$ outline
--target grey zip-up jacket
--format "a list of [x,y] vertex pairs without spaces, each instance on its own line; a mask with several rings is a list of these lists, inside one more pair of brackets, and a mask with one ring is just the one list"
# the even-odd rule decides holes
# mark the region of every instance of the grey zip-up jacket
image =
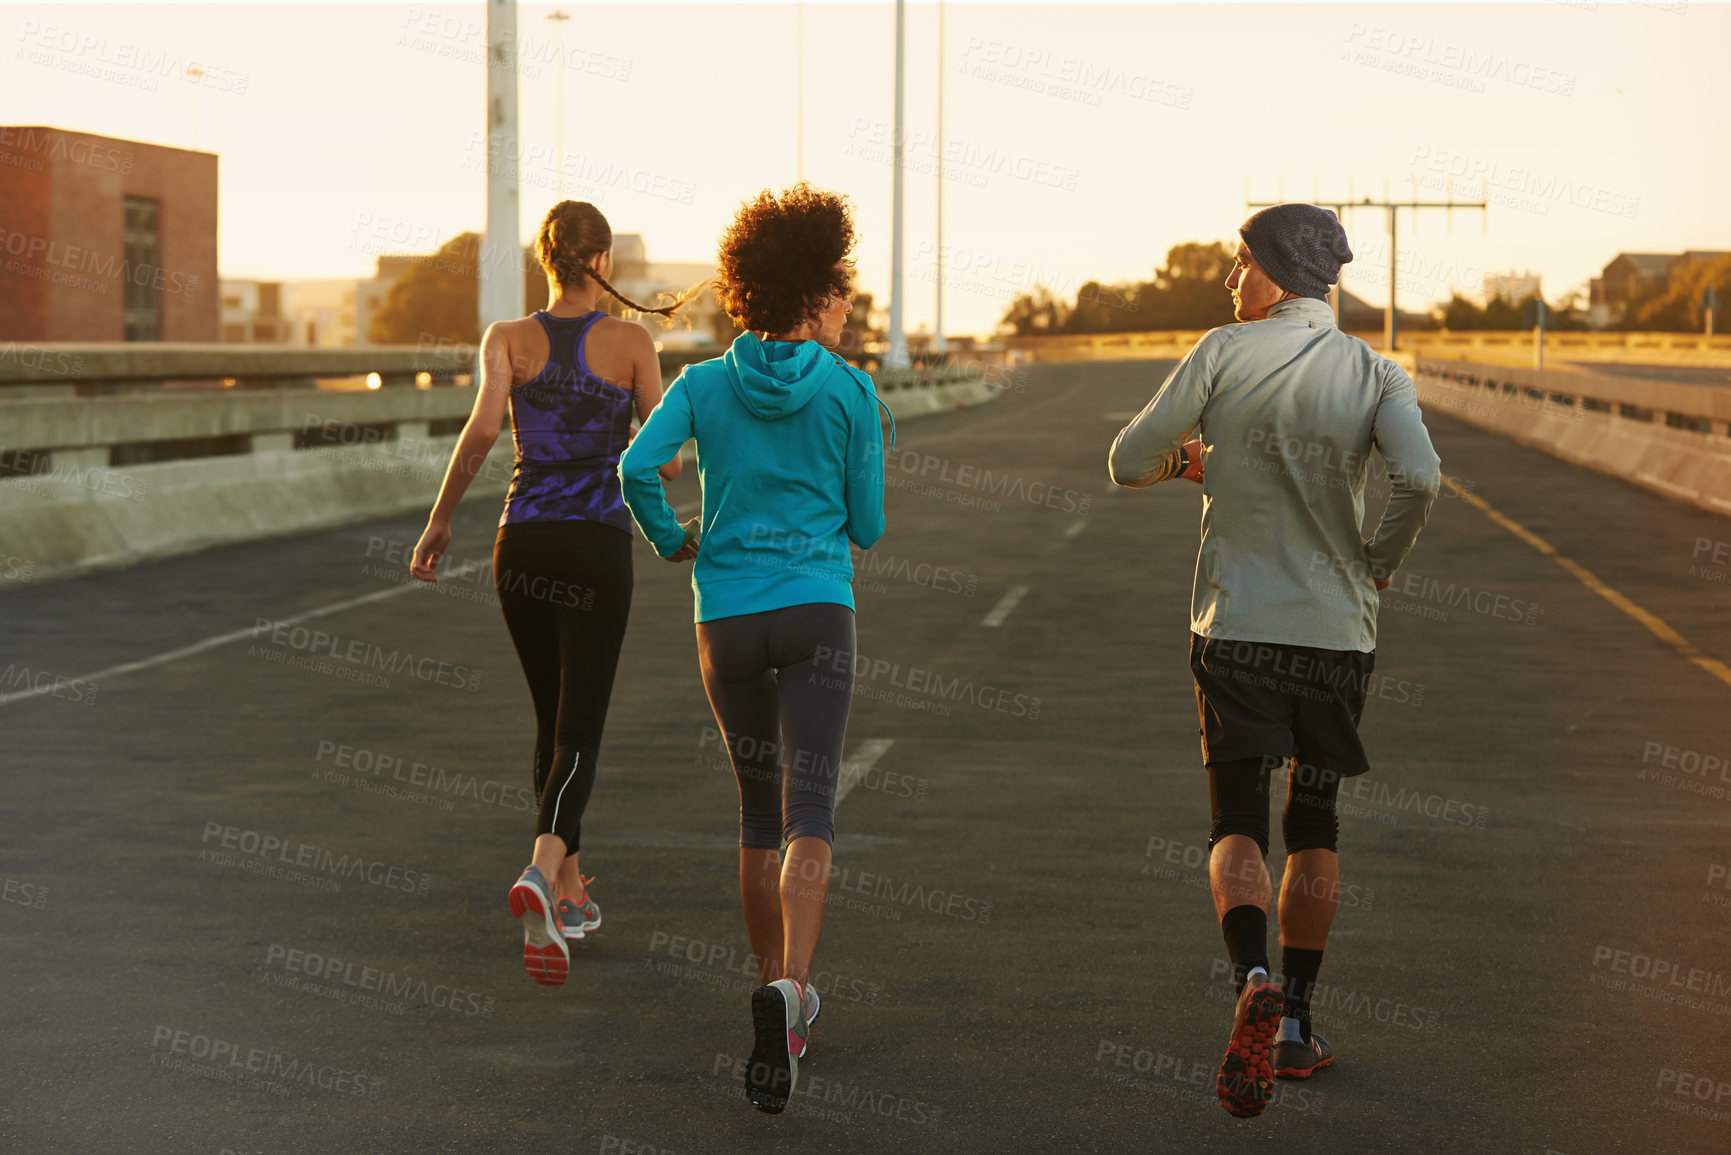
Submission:
[[[1225,326],[1208,332],[1174,369],[1147,407],[1118,434],[1108,457],[1113,482],[1139,489],[1178,475],[1182,442],[1198,429],[1205,453],[1201,541],[1193,588],[1192,631],[1207,637],[1368,652],[1375,649],[1378,599],[1373,580],[1391,576],[1411,550],[1441,486],[1441,466],[1421,417],[1412,381],[1401,367],[1335,327],[1331,308],[1313,297],[1276,303],[1265,320]],[[1365,481],[1372,447],[1386,459],[1393,494],[1369,544],[1362,539]]]

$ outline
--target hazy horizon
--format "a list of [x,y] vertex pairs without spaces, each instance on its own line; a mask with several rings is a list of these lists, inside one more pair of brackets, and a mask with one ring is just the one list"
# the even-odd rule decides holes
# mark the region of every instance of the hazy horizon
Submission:
[[[1485,273],[1533,270],[1552,301],[1594,276],[1617,252],[1731,248],[1731,222],[1721,203],[1731,156],[1695,126],[1731,96],[1722,53],[1731,39],[1731,7],[1617,3],[1164,6],[948,3],[945,15],[945,327],[951,333],[989,333],[1011,298],[1039,281],[1068,296],[1084,281],[1147,280],[1173,243],[1231,239],[1251,200],[1367,197],[1438,199],[1476,199],[1487,176],[1490,213],[1401,216],[1401,308],[1422,309],[1454,288],[1476,293]],[[215,152],[221,157],[219,259],[223,277],[293,280],[371,276],[379,252],[423,252],[484,224],[484,5],[14,4],[0,8],[8,48],[0,119]],[[617,231],[643,233],[651,261],[708,262],[718,234],[743,196],[795,180],[795,5],[643,4],[570,7],[562,53],[549,5],[519,6],[521,136],[526,156],[519,237],[526,243],[555,195],[556,91],[564,74],[567,196],[596,201]],[[888,303],[893,5],[804,4],[804,176],[850,195],[858,208],[860,288]],[[929,329],[933,313],[937,5],[907,7],[906,322]],[[1385,213],[1360,209],[1346,219],[1358,259],[1345,270],[1345,288],[1377,306],[1388,298]],[[181,75],[194,61],[206,70],[202,86]]]

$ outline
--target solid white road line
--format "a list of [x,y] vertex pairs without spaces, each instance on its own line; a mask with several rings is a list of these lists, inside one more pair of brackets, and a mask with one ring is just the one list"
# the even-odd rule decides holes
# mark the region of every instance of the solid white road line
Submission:
[[836,801],[838,805],[862,778],[863,774],[873,768],[878,759],[893,746],[894,739],[874,738],[865,741],[856,749],[852,757],[844,759],[838,778]]
[[[245,638],[258,636],[256,627],[248,627],[205,639],[187,646],[135,661],[124,663],[70,680],[100,684],[118,676],[162,665],[181,658],[210,650]],[[291,626],[420,589],[427,585],[415,578],[402,585],[319,607],[285,619],[273,620],[273,626]],[[51,693],[55,687],[51,685],[0,695],[0,705]],[[468,562],[444,576],[456,579],[466,578],[480,567],[478,562]]]
[[[256,635],[255,628],[249,627],[208,638],[180,648],[70,679],[55,678],[47,685],[0,695],[0,705],[50,694],[56,686],[67,681],[99,683],[136,671],[155,667]],[[403,585],[326,605],[274,623],[291,626],[417,590],[427,584],[411,578]],[[467,578],[478,569],[480,563],[469,562],[442,576],[453,579]],[[675,510],[676,516],[685,517],[702,509],[700,501]]]
[[1028,591],[1029,587],[1023,585],[1012,587],[981,622],[982,626],[995,628],[1001,625]]

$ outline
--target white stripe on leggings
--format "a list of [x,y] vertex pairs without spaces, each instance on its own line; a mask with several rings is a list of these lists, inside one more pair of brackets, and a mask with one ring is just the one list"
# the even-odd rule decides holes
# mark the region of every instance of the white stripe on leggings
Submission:
[[580,759],[580,751],[574,753],[572,770],[556,797],[554,814],[552,819],[553,833],[557,833],[558,812],[564,790],[575,776]]

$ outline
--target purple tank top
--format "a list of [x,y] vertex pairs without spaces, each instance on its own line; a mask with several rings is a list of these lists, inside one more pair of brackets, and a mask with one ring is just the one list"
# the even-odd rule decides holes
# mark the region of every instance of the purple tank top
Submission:
[[598,310],[577,318],[560,318],[538,310],[534,315],[546,331],[550,346],[547,364],[534,379],[512,388],[510,402],[516,464],[499,524],[553,520],[590,520],[631,533],[634,524],[623,502],[617,465],[627,444],[634,394],[597,378],[582,355],[584,336],[605,313]]

